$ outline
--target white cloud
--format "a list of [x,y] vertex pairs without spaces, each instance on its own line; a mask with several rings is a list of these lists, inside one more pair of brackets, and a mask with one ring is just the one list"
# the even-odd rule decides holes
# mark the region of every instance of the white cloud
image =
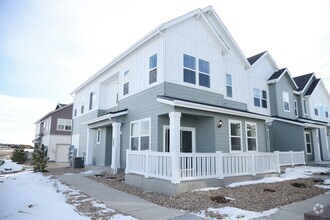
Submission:
[[30,144],[32,144],[32,141],[35,137],[35,127],[34,123],[40,118],[44,115],[51,111],[55,109],[57,103],[51,102],[53,101],[43,99],[25,98],[14,97],[10,96],[0,95],[0,143]]

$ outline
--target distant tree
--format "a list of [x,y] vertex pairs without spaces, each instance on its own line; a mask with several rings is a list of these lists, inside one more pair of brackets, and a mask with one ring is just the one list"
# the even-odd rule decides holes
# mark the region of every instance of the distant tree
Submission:
[[34,151],[32,155],[32,164],[34,172],[44,172],[48,171],[46,170],[47,166],[47,162],[49,159],[47,156],[47,147],[46,147],[42,144],[35,144],[34,149]]
[[25,153],[23,148],[15,148],[12,153],[11,159],[14,163],[15,162],[19,164],[22,164],[26,162],[27,158],[26,154]]

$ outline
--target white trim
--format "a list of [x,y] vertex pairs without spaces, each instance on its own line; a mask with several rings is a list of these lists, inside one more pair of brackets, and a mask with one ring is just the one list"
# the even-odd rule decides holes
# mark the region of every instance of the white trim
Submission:
[[96,137],[96,143],[99,144],[101,143],[102,133],[102,131],[100,127],[98,130],[97,128]]
[[114,113],[107,114],[90,120],[82,122],[81,125],[88,125],[99,122],[105,120],[109,119],[110,121],[113,118],[120,116],[125,115],[129,112],[127,110],[125,111]]
[[[258,152],[258,134],[257,123],[253,122],[251,122],[245,121],[245,133],[246,139],[245,137],[246,141],[246,151],[249,152]],[[248,123],[250,125],[254,125],[255,127],[255,137],[248,137],[247,132],[248,131],[247,128]],[[256,142],[256,150],[249,150],[248,145],[248,138],[255,138]]]
[[267,84],[275,83],[281,80],[281,79],[285,74],[287,72],[290,78],[292,83],[294,84],[296,90],[297,88],[298,90],[298,87],[294,80],[293,79],[288,69],[286,68],[285,68],[280,76],[275,79],[271,80],[269,80],[268,79]]
[[205,111],[220,113],[224,114],[228,114],[237,116],[248,117],[256,119],[265,120],[271,120],[271,117],[262,115],[258,115],[247,112],[233,110],[220,107],[211,106],[203,104],[194,103],[186,101],[176,100],[170,101],[172,100],[167,100],[163,98],[157,98],[157,101],[161,103],[167,104],[171,106],[181,107],[195,109]]
[[[290,97],[288,92],[284,91],[282,91],[282,99],[283,111],[286,112],[290,112]],[[289,110],[286,110],[285,107],[284,95],[287,95],[288,97],[288,104]]]
[[[192,153],[196,153],[196,129],[193,127],[180,127],[180,132],[183,131],[191,131],[192,133]],[[163,152],[165,152],[165,140],[166,138],[165,133],[166,129],[170,130],[170,126],[168,125],[163,125]],[[180,143],[180,150],[181,148],[181,144],[183,143]]]
[[302,102],[303,108],[303,115],[306,116],[308,115],[307,108],[307,100],[308,99],[304,98],[302,100],[303,104]]
[[[312,155],[313,153],[313,146],[312,137],[312,133],[309,131],[304,131],[305,146],[306,154],[308,155]],[[310,142],[309,145],[310,143],[310,148],[311,152],[309,153],[308,154],[307,145],[306,134],[309,134],[310,138]]]
[[298,118],[299,114],[298,109],[298,104],[296,99],[294,99],[294,110],[295,118]]
[[268,51],[265,51],[263,55],[260,57],[259,58],[259,59],[254,62],[251,66],[253,66],[257,65],[257,63],[261,62],[261,60],[267,56],[268,56],[268,58],[272,61],[270,62],[274,65],[275,69],[279,70],[279,67],[278,66]]
[[[129,139],[129,149],[132,150],[131,148],[132,128],[132,124],[138,123],[139,135],[137,136],[138,138],[138,149],[135,151],[141,151],[141,137],[142,137],[140,133],[141,129],[141,122],[143,122],[148,121],[149,125],[149,134],[148,132],[149,138],[149,149],[147,150],[151,150],[151,117],[147,117],[149,118],[145,118],[133,121],[130,122]],[[146,136],[145,134],[144,136]]]
[[[229,135],[228,134],[229,138],[229,151],[230,153],[235,152],[243,152],[243,144],[242,140],[243,136],[242,131],[242,121],[229,119],[228,121]],[[239,123],[240,125],[240,136],[232,136],[235,137],[240,137],[240,146],[241,150],[232,150],[231,141],[231,136],[232,138],[231,131],[231,123],[235,124]]]

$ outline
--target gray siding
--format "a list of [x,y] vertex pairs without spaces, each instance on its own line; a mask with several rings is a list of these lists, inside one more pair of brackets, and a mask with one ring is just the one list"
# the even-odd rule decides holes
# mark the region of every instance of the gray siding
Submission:
[[271,137],[271,151],[277,151],[275,150],[284,151],[300,151],[305,150],[304,137],[304,127],[298,125],[277,121],[273,121],[271,126],[269,126],[270,133]]
[[277,116],[278,114],[277,100],[277,96],[275,84],[269,84],[269,95],[270,99],[271,115],[273,116]]
[[112,153],[112,126],[108,126],[107,128],[106,126],[106,138],[105,142],[106,140],[105,147],[105,166],[109,166],[111,165]]
[[72,113],[73,105],[69,105],[71,106],[62,109],[58,111],[53,113],[52,115],[51,126],[50,132],[51,134],[64,135],[71,135],[71,131],[58,131],[57,128],[57,119],[59,118],[68,119],[72,119]]
[[95,142],[93,146],[93,165],[100,166],[104,166],[105,164],[105,158],[106,140],[106,128],[100,128],[101,132],[101,140],[99,144],[97,142],[95,137]]

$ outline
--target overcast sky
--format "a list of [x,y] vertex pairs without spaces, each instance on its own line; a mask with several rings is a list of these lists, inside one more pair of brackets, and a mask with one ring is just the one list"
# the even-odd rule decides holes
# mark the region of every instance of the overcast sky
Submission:
[[314,72],[323,79],[329,90],[330,86],[330,1],[324,0],[257,0],[168,0],[164,1],[126,0],[114,1],[84,0],[0,0],[0,143],[18,143],[31,144],[35,129],[34,122],[50,111],[54,110],[56,103],[69,103],[73,101],[70,93],[85,80],[158,25],[195,9],[212,5],[246,57],[268,50],[280,68],[287,67],[293,76]]

